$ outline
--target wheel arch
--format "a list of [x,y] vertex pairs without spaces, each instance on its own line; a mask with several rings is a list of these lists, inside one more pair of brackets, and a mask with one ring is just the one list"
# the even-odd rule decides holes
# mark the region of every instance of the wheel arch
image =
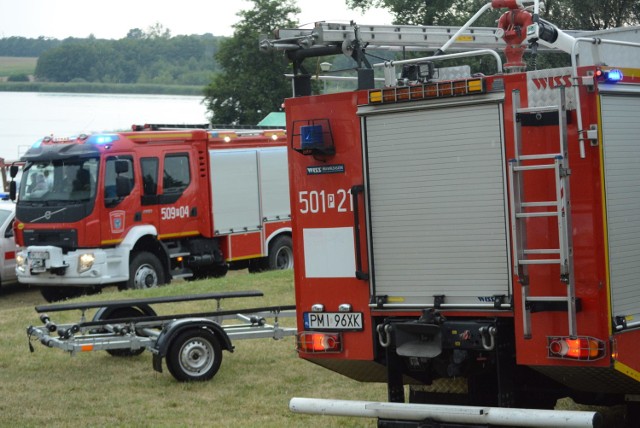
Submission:
[[169,253],[162,242],[158,238],[156,229],[152,226],[142,226],[138,233],[132,234],[130,233],[125,240],[126,244],[123,241],[123,245],[127,245],[132,249],[128,252],[129,258],[127,265],[130,263],[132,254],[139,252],[149,252],[158,258],[162,266],[164,277],[167,282],[171,281]]
[[265,243],[266,255],[268,256],[271,249],[271,243],[276,239],[281,236],[287,236],[292,237],[292,228],[290,227],[284,227],[278,229],[274,231],[266,238]]
[[189,318],[174,321],[167,325],[159,336],[156,342],[153,358],[153,369],[162,373],[162,360],[166,355],[173,340],[182,333],[188,330],[206,329],[216,336],[220,343],[222,349],[233,353],[234,348],[228,335],[220,324],[207,318]]

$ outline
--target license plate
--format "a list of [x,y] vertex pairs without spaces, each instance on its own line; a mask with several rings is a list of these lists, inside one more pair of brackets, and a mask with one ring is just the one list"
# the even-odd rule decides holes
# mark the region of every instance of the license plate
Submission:
[[45,260],[41,259],[35,259],[31,260],[31,266],[34,268],[44,268],[45,266]]
[[341,330],[362,330],[363,326],[362,313],[344,312],[332,312],[328,313],[324,312],[306,312],[303,314],[304,320],[304,325],[305,329]]
[[32,251],[28,253],[28,258],[31,259],[40,259],[42,260],[49,259],[49,253],[46,251]]

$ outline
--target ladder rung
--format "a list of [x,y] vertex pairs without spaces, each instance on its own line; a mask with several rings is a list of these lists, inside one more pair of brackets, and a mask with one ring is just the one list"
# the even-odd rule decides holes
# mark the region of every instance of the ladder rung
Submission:
[[553,164],[540,164],[538,165],[514,166],[513,170],[517,172],[521,171],[542,170],[555,169],[555,165]]
[[530,296],[526,297],[526,301],[548,302],[565,302],[569,301],[569,297],[555,296],[537,296],[533,297]]
[[528,260],[530,259],[522,260],[522,259],[517,262],[521,265],[532,265],[553,264],[560,264],[562,260],[558,259],[536,259]]
[[558,216],[560,212],[556,211],[552,211],[554,212],[543,212],[521,213],[516,213],[516,218],[525,218],[544,217],[549,217]]
[[525,254],[560,254],[560,249],[556,248],[557,249],[527,249],[522,252]]
[[538,107],[520,108],[516,110],[516,113],[533,113],[554,112],[559,112],[559,110],[558,106],[540,106]]
[[523,207],[554,207],[558,205],[559,204],[555,201],[539,201],[535,202],[521,202],[520,206]]
[[523,155],[518,156],[518,160],[522,161],[523,160],[530,160],[551,159],[562,159],[562,155],[558,153],[549,153],[545,154],[541,154]]

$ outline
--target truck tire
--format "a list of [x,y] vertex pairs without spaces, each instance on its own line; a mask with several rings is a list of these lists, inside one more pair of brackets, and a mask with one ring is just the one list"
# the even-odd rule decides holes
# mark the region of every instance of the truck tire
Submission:
[[176,338],[171,341],[166,357],[167,368],[176,380],[183,382],[188,381],[206,381],[211,379],[216,374],[220,367],[222,359],[222,352],[220,344],[215,335],[210,330],[202,329],[191,329],[179,334]]
[[141,252],[133,254],[130,264],[129,275],[129,279],[127,282],[127,289],[143,289],[156,287],[165,283],[164,271],[157,257],[151,253],[147,252]]
[[45,286],[40,288],[41,294],[46,301],[50,303],[64,300],[79,297],[84,294],[86,290],[81,287],[59,286]]
[[271,244],[268,259],[268,265],[270,270],[278,270],[293,269],[293,250],[291,237],[286,235],[278,236]]

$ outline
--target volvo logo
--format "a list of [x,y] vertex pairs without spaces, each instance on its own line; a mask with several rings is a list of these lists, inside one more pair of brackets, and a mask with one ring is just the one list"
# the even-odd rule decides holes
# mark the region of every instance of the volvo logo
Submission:
[[37,222],[43,219],[48,220],[54,215],[59,213],[67,209],[67,206],[56,211],[48,211],[50,210],[45,211],[44,215],[35,219],[31,220],[31,223]]

